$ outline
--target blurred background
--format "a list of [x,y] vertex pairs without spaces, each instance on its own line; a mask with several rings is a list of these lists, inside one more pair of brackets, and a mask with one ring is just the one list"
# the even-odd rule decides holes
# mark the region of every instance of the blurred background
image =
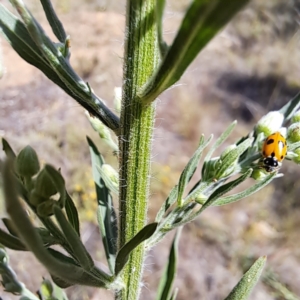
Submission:
[[[253,0],[199,55],[176,85],[161,95],[157,101],[157,116],[154,135],[151,196],[149,208],[149,221],[153,220],[157,211],[178,179],[182,170],[196,148],[201,134],[218,136],[234,120],[238,120],[238,125],[222,149],[248,133],[262,116],[269,111],[278,109],[296,94],[300,88],[299,16],[300,0]],[[184,227],[179,245],[179,263],[175,286],[179,291],[177,299],[224,299],[255,258],[264,255],[268,256],[267,265],[260,281],[251,295],[251,300],[300,299],[300,255],[299,238],[300,216],[300,167],[288,161],[284,161],[282,171],[285,175],[251,197],[227,206],[210,208],[194,222]],[[76,201],[82,221],[81,229],[83,241],[99,265],[104,262],[104,252],[102,248],[95,215],[96,203],[86,136],[90,136],[98,146],[107,162],[117,167],[117,160],[92,129],[84,113],[84,109],[51,82],[38,70],[22,61],[1,36],[1,56],[5,72],[0,82],[0,137],[5,137],[16,151],[29,144],[36,150],[42,163],[48,162],[61,169],[66,179],[69,191]],[[58,0],[53,3],[71,39],[71,64],[78,73],[113,110],[114,88],[122,85],[122,63],[125,26],[125,1],[110,0],[88,0],[82,1]],[[143,293],[141,299],[154,299],[159,279],[167,259],[173,236],[171,232],[161,243],[151,250],[146,260]],[[28,253],[9,251],[12,266],[21,280],[34,292],[38,289],[43,276],[48,277],[44,268]],[[189,4],[188,0],[167,1],[164,25],[165,40],[171,42]],[[114,299],[111,292],[82,287],[72,287],[67,290],[70,300],[101,299]],[[44,27],[48,34],[52,36],[38,1],[26,1],[33,14]],[[0,286],[0,295],[4,300],[19,299],[3,292]],[[195,176],[200,178],[200,169]],[[8,1],[0,0],[6,5]]]

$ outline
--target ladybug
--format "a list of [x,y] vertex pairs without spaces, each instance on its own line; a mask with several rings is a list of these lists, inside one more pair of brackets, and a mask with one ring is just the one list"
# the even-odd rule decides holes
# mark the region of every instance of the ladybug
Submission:
[[273,172],[277,170],[281,167],[281,163],[285,157],[287,153],[287,145],[286,140],[282,135],[280,132],[275,132],[266,138],[263,145],[262,152],[263,157],[262,161],[263,165],[262,167],[267,171],[265,172]]

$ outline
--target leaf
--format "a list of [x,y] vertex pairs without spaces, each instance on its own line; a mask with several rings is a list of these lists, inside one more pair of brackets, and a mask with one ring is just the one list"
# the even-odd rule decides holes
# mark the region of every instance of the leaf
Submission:
[[178,292],[178,288],[176,288],[170,299],[171,300],[176,300]]
[[201,212],[208,207],[214,205],[214,204],[218,199],[220,197],[234,188],[244,181],[248,178],[249,178],[253,170],[252,169],[248,169],[244,174],[235,180],[229,182],[223,185],[213,192],[208,199],[201,208],[200,211]]
[[252,186],[248,188],[243,191],[233,195],[231,195],[224,197],[219,198],[211,204],[213,205],[211,206],[218,206],[225,205],[230,203],[235,202],[251,195],[255,193],[264,187],[272,181],[277,174],[275,173],[273,173],[267,176],[262,180]]
[[170,47],[165,57],[154,75],[140,93],[140,99],[145,104],[152,102],[165,90],[178,81],[186,69],[197,55],[218,32],[249,0],[233,0],[229,1],[219,0],[194,0],[186,13],[173,43]]
[[167,52],[168,48],[167,44],[166,43],[163,39],[163,27],[162,29],[163,14],[165,6],[165,0],[157,0],[156,3],[156,10],[157,28],[158,36],[160,51],[162,57],[164,57]]
[[111,195],[109,191],[101,177],[99,170],[104,162],[103,158],[95,145],[89,137],[86,138],[88,142],[90,150],[94,180],[96,189],[98,205],[97,213],[97,217],[99,228],[102,238],[108,264],[111,272],[114,273],[116,255],[117,251],[117,234],[118,236],[117,227],[117,219],[116,214],[114,209]]
[[221,135],[216,141],[213,145],[209,150],[209,151],[205,157],[204,161],[206,161],[210,160],[211,157],[213,152],[225,141],[232,132],[235,127],[237,123],[237,121],[232,122],[229,126]]
[[98,206],[97,213],[97,217],[99,228],[102,238],[106,256],[110,271],[113,273],[114,269],[117,251],[117,242],[118,234],[117,217],[113,205],[112,198],[109,191],[101,177],[99,170],[104,162],[102,156],[93,142],[88,136],[87,139],[89,145],[92,163],[93,172],[93,176],[95,184],[97,196]]
[[116,258],[115,271],[115,276],[117,276],[122,269],[123,269],[129,258],[130,253],[143,242],[152,236],[156,230],[158,224],[156,223],[152,223],[147,225],[142,229],[128,242],[120,249],[118,253]]
[[10,219],[6,218],[2,218],[2,220],[5,226],[11,235],[12,235],[16,237],[18,237],[14,227],[13,224]]
[[64,215],[62,211],[58,206],[54,206],[54,213],[55,217],[61,228],[69,245],[72,250],[74,255],[80,264],[85,270],[89,271],[94,265],[94,263],[89,253],[86,249],[75,230],[67,220]]
[[162,219],[164,215],[171,206],[172,205],[176,202],[178,195],[178,185],[175,185],[170,192],[169,196],[168,197],[163,204],[157,214],[155,221],[159,223]]
[[43,245],[41,238],[31,223],[19,200],[17,193],[15,178],[12,173],[12,160],[5,160],[2,170],[3,179],[4,197],[7,211],[15,227],[18,234],[22,239],[27,249],[33,252],[36,257],[48,270],[52,274],[63,279],[70,284],[77,284],[88,285],[96,287],[103,287],[110,284],[111,278],[108,274],[103,275],[102,279],[99,278],[79,267],[59,261],[50,255],[47,250]]
[[0,244],[1,244],[6,247],[14,250],[25,251],[27,251],[27,249],[20,239],[14,236],[9,234],[0,228]]
[[60,206],[61,207],[65,207],[66,195],[65,183],[64,179],[59,171],[58,171],[53,167],[50,165],[45,165],[44,169],[48,172],[52,179],[58,192],[60,195],[58,202]]
[[211,136],[205,143],[203,135],[200,140],[199,146],[190,160],[184,169],[180,177],[178,185],[178,190],[177,201],[179,206],[181,206],[183,201],[182,200],[184,191],[186,187],[186,186],[192,177],[197,167],[198,167],[199,161],[203,151],[207,146],[213,137]]
[[[112,178],[106,173],[106,169],[105,171],[104,168],[97,166],[97,170],[99,173],[102,180],[104,181],[105,185],[109,190],[117,195],[119,194],[119,188],[117,179],[113,178],[116,180],[112,180]],[[117,178],[117,176],[115,177]]]
[[266,261],[266,257],[264,256],[256,260],[256,261],[251,267],[244,275],[237,285],[234,288],[226,298],[225,300],[246,300],[259,279],[260,276],[264,267]]
[[223,177],[226,177],[226,175],[232,166],[234,166],[240,155],[242,155],[250,146],[252,144],[253,138],[248,138],[241,143],[235,148],[228,153],[222,161],[220,167],[217,171],[215,175],[215,179],[219,179]]
[[48,21],[51,27],[53,32],[57,38],[61,43],[64,43],[67,37],[63,26],[56,14],[54,9],[53,8],[51,1],[47,0],[42,0],[40,1],[42,5]]
[[72,199],[67,191],[66,192],[66,197],[65,208],[68,219],[68,220],[72,226],[75,230],[78,235],[79,237],[80,235],[80,225],[79,221],[78,212],[76,207]]
[[9,144],[6,140],[7,139],[2,138],[2,148],[5,153],[7,157],[10,156],[13,158],[17,157],[16,156],[16,155]]
[[[90,91],[92,90],[86,85],[82,79],[80,79],[59,51],[52,43],[49,38],[44,35],[43,31],[36,21],[35,19],[31,20],[40,32],[38,34],[40,39],[43,38],[42,42],[45,50],[49,56],[45,55],[33,40],[32,36],[28,32],[24,24],[10,12],[0,3],[0,24],[1,32],[15,50],[25,61],[41,70],[48,78],[64,90],[69,95],[73,98],[91,114],[97,117],[107,126],[116,132],[119,127],[119,118],[105,106],[103,101]],[[45,58],[50,56],[53,60],[50,62]],[[56,68],[52,65],[55,60]]]
[[177,232],[174,238],[170,251],[167,265],[161,278],[156,299],[157,300],[170,300],[172,297],[171,292],[172,294],[172,288],[174,280],[176,273],[177,266],[178,252],[178,244],[181,232],[181,227]]
[[295,112],[300,109],[300,94],[299,92],[296,96],[280,109],[279,112],[283,114],[284,116],[285,122],[290,120]]

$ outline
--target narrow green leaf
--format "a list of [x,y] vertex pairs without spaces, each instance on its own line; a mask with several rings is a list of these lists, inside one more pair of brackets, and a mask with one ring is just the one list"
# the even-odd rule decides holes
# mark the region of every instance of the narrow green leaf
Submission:
[[67,37],[64,28],[57,15],[56,14],[55,10],[53,8],[51,1],[47,0],[41,0],[41,3],[42,5],[48,21],[51,27],[53,32],[57,38],[61,43],[64,43]]
[[[78,77],[69,64],[48,38],[43,33],[42,35],[46,40],[48,46],[55,52],[53,54],[48,48],[48,52],[57,64],[55,68],[49,61],[45,59],[45,55],[33,40],[23,23],[10,12],[0,3],[0,24],[1,32],[11,45],[13,48],[25,61],[41,70],[47,77],[63,89],[66,93],[72,97],[91,114],[97,117],[107,126],[116,132],[119,127],[119,118],[115,115],[106,107],[101,99],[91,92],[87,85]],[[34,19],[34,24],[43,32],[42,30]],[[57,57],[60,58],[59,63]]]
[[237,193],[236,194],[218,198],[217,200],[212,203],[212,206],[219,206],[228,204],[242,199],[251,195],[255,193],[264,187],[272,181],[277,174],[276,173],[272,173],[264,178],[264,179],[258,182],[252,186],[241,192]]
[[229,1],[217,0],[194,0],[185,15],[174,41],[157,71],[152,78],[146,85],[140,94],[140,98],[144,104],[150,103],[156,99],[158,95],[179,80],[186,69],[197,55],[218,32],[249,0],[233,0]]
[[114,272],[115,263],[117,248],[117,220],[115,211],[113,205],[112,198],[109,191],[101,177],[99,170],[99,166],[100,168],[104,162],[104,161],[101,155],[96,146],[88,136],[87,139],[90,150],[92,164],[93,176],[95,184],[97,196],[98,206],[97,213],[97,217],[99,228],[102,238],[108,264],[111,272]]
[[156,11],[157,27],[159,44],[161,56],[164,57],[167,52],[168,48],[167,44],[166,43],[163,39],[163,30],[162,26],[163,18],[163,14],[165,6],[165,0],[157,0],[156,5]]
[[85,270],[89,271],[94,265],[94,263],[89,253],[86,249],[79,237],[77,233],[65,217],[61,209],[57,206],[55,206],[54,209],[54,214],[58,223],[64,234],[66,239],[68,242],[76,258],[80,264]]
[[300,142],[296,142],[294,143],[290,143],[288,146],[288,151],[293,151],[298,148],[300,147]]
[[157,214],[155,221],[159,223],[162,219],[164,215],[171,206],[172,205],[176,202],[178,195],[178,185],[175,185],[170,192],[169,196],[168,197],[163,204]]
[[27,251],[27,249],[20,239],[14,236],[9,234],[0,228],[0,244],[1,244],[6,247],[14,250],[25,251]]
[[222,161],[221,167],[218,169],[215,175],[215,179],[217,179],[217,180],[223,177],[226,173],[235,163],[238,159],[240,155],[249,148],[252,143],[253,139],[254,138],[248,138],[240,144],[234,149],[229,152]]
[[15,179],[12,173],[12,160],[5,160],[2,170],[3,179],[4,195],[7,211],[14,224],[19,236],[21,236],[24,243],[27,249],[34,253],[37,258],[48,270],[52,274],[63,279],[70,284],[77,284],[88,285],[98,287],[108,286],[111,280],[110,276],[106,274],[106,281],[101,280],[92,274],[79,267],[67,263],[63,263],[52,257],[44,246],[40,237],[36,230],[32,225],[18,198]]
[[290,120],[295,112],[300,109],[300,94],[299,92],[296,96],[280,109],[279,112],[281,112],[284,116],[285,122]]
[[168,261],[163,274],[160,280],[159,286],[156,298],[156,300],[170,300],[172,297],[172,288],[176,273],[177,268],[178,250],[178,244],[182,228],[179,228],[174,238],[170,251]]
[[209,150],[209,151],[206,156],[205,155],[204,161],[206,161],[210,160],[213,153],[228,137],[231,134],[237,123],[237,121],[232,122],[229,126],[221,135],[216,141],[213,145]]
[[108,174],[103,170],[105,169],[99,166],[96,166],[100,175],[106,186],[109,190],[117,195],[118,195],[119,191],[119,187],[117,183],[117,181],[118,180],[112,181]]
[[80,225],[79,221],[78,212],[76,207],[72,199],[67,191],[66,192],[66,199],[65,208],[68,219],[68,220],[78,235],[79,237],[80,235]]
[[178,288],[176,288],[171,297],[170,300],[176,300],[178,292]]
[[212,138],[212,134],[209,139],[206,141],[204,141],[204,137],[202,136],[200,140],[199,146],[186,166],[183,171],[180,177],[178,185],[178,189],[177,202],[179,206],[181,206],[183,202],[183,194],[186,187],[186,186],[192,177],[197,168],[203,151],[207,146],[211,140]]
[[120,249],[118,253],[116,258],[115,271],[115,276],[117,276],[122,269],[123,269],[129,258],[130,253],[143,242],[152,236],[156,230],[158,224],[156,223],[152,223],[147,225],[142,229],[128,242]]
[[5,226],[11,235],[16,236],[14,237],[18,237],[12,222],[10,219],[6,218],[2,218],[2,220]]
[[16,155],[9,144],[6,139],[2,138],[2,148],[5,153],[7,157],[10,156],[13,158],[17,157],[16,156]]
[[65,207],[66,195],[65,183],[64,179],[59,171],[58,171],[53,167],[50,165],[45,165],[44,169],[48,172],[56,187],[56,188],[60,195],[58,202],[61,208]]
[[254,169],[248,169],[244,174],[235,180],[229,182],[223,185],[216,190],[211,195],[201,208],[200,211],[201,212],[208,207],[214,205],[214,204],[221,196],[230,191],[248,178],[250,177],[253,170]]
[[264,256],[256,260],[256,261],[251,267],[244,275],[237,285],[234,288],[226,298],[225,300],[246,300],[249,296],[252,290],[256,284],[260,277],[266,261],[266,257]]

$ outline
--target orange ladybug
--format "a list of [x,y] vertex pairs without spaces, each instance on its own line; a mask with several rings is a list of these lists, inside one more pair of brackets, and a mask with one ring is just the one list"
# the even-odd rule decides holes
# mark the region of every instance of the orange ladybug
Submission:
[[287,145],[286,140],[282,135],[280,132],[275,132],[266,138],[263,145],[262,152],[263,157],[262,164],[263,162],[263,167],[266,171],[267,172],[273,172],[277,170],[281,167],[281,163],[285,157],[287,153]]

